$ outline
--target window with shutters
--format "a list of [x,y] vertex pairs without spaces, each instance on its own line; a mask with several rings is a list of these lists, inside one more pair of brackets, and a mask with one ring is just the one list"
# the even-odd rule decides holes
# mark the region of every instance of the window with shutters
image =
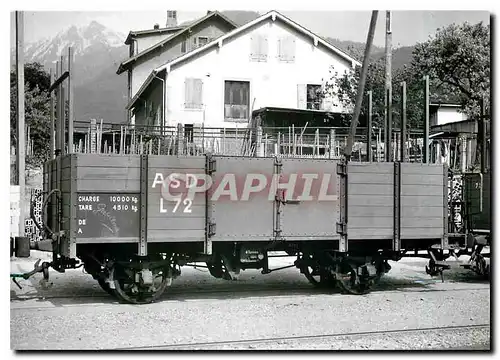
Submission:
[[250,60],[257,62],[266,62],[268,55],[268,38],[263,35],[257,34],[253,34],[250,40],[251,44],[250,55]]
[[203,91],[203,84],[201,79],[187,78],[185,81],[185,100],[184,105],[185,109],[202,109],[203,107],[202,95]]
[[323,102],[322,85],[308,84],[307,87],[307,99],[306,97],[307,105],[307,109],[318,110],[322,110],[322,100]]
[[295,61],[295,38],[292,36],[286,36],[279,39],[278,40],[277,48],[278,52],[277,56],[279,61],[282,62],[291,63]]
[[250,103],[249,98],[250,98],[249,94],[250,82],[246,81],[225,81],[224,108],[224,121],[248,121],[249,117],[249,107]]
[[325,97],[323,93],[323,89],[322,85],[314,84],[297,84],[297,108],[301,109],[320,110],[324,110],[325,101],[324,101]]

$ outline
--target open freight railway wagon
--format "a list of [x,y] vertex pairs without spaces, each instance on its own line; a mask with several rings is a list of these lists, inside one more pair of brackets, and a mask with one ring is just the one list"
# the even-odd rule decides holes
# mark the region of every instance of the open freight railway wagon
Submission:
[[181,266],[205,262],[212,276],[231,280],[243,269],[262,269],[263,274],[280,269],[268,269],[268,255],[269,251],[284,251],[297,258],[294,264],[313,284],[341,287],[344,291],[355,294],[365,294],[377,279],[391,268],[386,261],[401,259],[404,250],[427,249],[434,244],[447,245],[448,207],[448,170],[445,165],[412,163],[346,163],[342,160],[214,156],[68,154],[47,162],[44,169],[44,188],[46,211],[45,224],[52,238],[53,252],[53,267],[58,271],[82,265],[105,290],[122,301],[132,303],[146,303],[156,300],[180,273]]

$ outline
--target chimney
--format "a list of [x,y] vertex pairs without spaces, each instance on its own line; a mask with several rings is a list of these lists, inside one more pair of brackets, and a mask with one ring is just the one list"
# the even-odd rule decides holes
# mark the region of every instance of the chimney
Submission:
[[173,10],[168,10],[167,13],[167,20],[166,27],[176,27],[177,25],[177,11]]
[[159,24],[154,24],[154,28],[155,30],[159,29]]

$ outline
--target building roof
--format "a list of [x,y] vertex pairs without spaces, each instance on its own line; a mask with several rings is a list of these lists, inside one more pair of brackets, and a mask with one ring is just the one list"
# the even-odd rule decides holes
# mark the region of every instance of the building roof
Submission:
[[155,69],[156,73],[164,69],[168,69],[172,66],[212,47],[221,46],[224,41],[233,37],[248,29],[249,28],[270,18],[274,21],[279,19],[305,35],[311,37],[315,43],[321,44],[327,48],[331,52],[342,57],[351,63],[353,67],[356,65],[361,66],[361,63],[343,51],[328,42],[321,37],[313,33],[307,29],[291,20],[278,12],[274,10],[263,15],[258,18],[243,25],[205,45],[176,58]]
[[[173,35],[162,41],[144,50],[138,54],[126,60],[120,64],[116,74],[120,74],[129,68],[130,65],[146,55],[164,46],[175,39],[184,34],[189,32],[191,28],[196,26],[210,19],[218,17],[224,21],[229,25],[234,28],[238,27],[236,24],[218,11],[214,11],[209,13],[205,16],[195,21],[188,26],[180,27],[181,29],[173,34]],[[159,30],[152,29],[154,30],[146,31],[149,34]]]
[[333,114],[344,114],[340,112],[322,110],[310,109],[284,108],[286,107],[264,107],[252,111],[252,116],[256,116],[265,113],[293,113],[305,115],[310,114],[320,114],[324,115]]
[[[361,63],[349,55],[328,42],[319,36],[274,10],[260,16],[260,17],[241,26],[203,46],[195,49],[174,59],[160,66],[153,70],[148,78],[136,94],[131,100],[127,106],[127,108],[131,108],[137,99],[147,86],[154,76],[163,70],[170,71],[171,66],[175,65],[213,47],[222,46],[223,42],[234,37],[248,29],[270,18],[274,21],[279,20],[289,25],[298,31],[309,37],[317,44],[321,44],[329,51],[345,59],[351,63],[353,67],[356,65],[361,66]],[[177,34],[171,37],[177,36]]]
[[137,92],[134,96],[129,102],[126,107],[127,110],[130,110],[133,106],[137,100],[150,84],[156,77],[158,73],[154,69],[146,79]]
[[135,31],[130,31],[125,41],[125,44],[128,45],[131,43],[132,38],[151,35],[152,34],[160,34],[172,32],[177,32],[184,29],[186,27],[182,25],[179,26],[171,27],[160,28],[156,29],[151,29]]
[[465,120],[457,121],[444,124],[431,126],[431,130],[434,132],[440,132],[447,133],[448,135],[452,134],[467,133],[478,133],[478,121],[475,119],[467,119]]

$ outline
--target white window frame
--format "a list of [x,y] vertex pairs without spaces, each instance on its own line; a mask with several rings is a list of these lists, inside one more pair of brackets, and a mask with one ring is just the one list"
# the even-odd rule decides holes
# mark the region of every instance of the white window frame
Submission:
[[[248,79],[223,79],[223,106],[224,122],[248,123],[250,119],[251,115],[251,110],[250,106],[251,102],[251,81]],[[232,104],[226,104],[226,84],[229,82],[243,83],[248,84],[248,100],[247,104],[243,105],[242,104],[238,105],[233,105],[234,106],[247,106],[247,118],[240,118],[226,117],[226,110],[227,106],[231,106]]]
[[313,103],[313,104],[317,104],[319,107],[318,109],[314,108],[309,108],[309,104],[311,104],[312,102],[311,102],[307,100],[309,93],[308,88],[313,86],[318,87],[323,91],[323,87],[322,84],[314,83],[307,83],[306,86],[306,109],[311,110],[323,110],[324,108],[324,98],[322,98],[318,101],[314,102]]

